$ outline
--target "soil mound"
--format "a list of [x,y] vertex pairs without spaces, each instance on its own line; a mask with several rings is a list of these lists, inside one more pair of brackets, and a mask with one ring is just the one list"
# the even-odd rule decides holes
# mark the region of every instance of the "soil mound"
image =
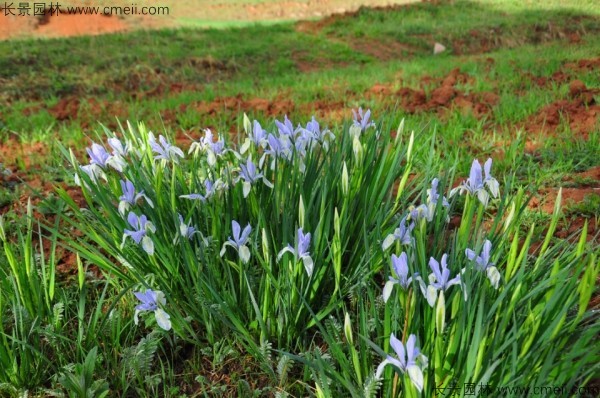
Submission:
[[126,31],[128,28],[124,21],[114,16],[106,15],[86,15],[61,13],[57,15],[45,14],[37,26],[36,33],[47,37],[63,37],[83,35],[94,35]]

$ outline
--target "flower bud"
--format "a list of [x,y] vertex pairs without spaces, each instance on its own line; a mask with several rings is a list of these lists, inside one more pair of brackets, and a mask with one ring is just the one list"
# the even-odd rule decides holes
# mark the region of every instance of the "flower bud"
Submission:
[[302,195],[300,195],[299,206],[299,211],[298,216],[299,220],[299,224],[302,229],[304,228],[305,210]]
[[342,186],[342,191],[344,196],[348,196],[349,188],[349,177],[346,162],[344,161],[342,172],[341,182]]
[[445,299],[444,292],[440,291],[437,302],[436,307],[436,315],[435,319],[436,325],[436,329],[438,334],[442,334],[445,326]]
[[348,342],[352,345],[353,345],[353,337],[351,324],[350,317],[348,313],[345,313],[344,330],[345,336]]
[[361,143],[357,136],[353,140],[353,150],[355,158],[356,163],[360,164],[362,160],[363,152],[363,148]]

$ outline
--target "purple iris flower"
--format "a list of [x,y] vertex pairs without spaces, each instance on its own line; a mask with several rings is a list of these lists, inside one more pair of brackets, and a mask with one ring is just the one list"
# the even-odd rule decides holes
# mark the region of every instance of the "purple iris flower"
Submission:
[[250,158],[245,164],[240,164],[241,171],[240,172],[240,177],[246,182],[253,183],[259,179],[263,178],[262,173],[258,173],[255,165]]
[[135,297],[142,303],[135,307],[134,322],[137,325],[139,321],[138,316],[141,311],[150,311],[154,312],[158,326],[167,331],[171,329],[171,325],[170,316],[158,306],[167,304],[163,292],[148,289],[144,292],[134,292]]
[[87,148],[86,150],[91,159],[90,163],[98,166],[102,168],[105,168],[111,156],[104,147],[93,142],[91,148]]
[[460,285],[463,290],[465,301],[467,300],[467,291],[463,288],[460,274],[450,280],[450,271],[447,266],[447,254],[443,254],[441,261],[441,267],[437,260],[435,260],[432,256],[429,261],[429,266],[433,272],[429,276],[429,281],[430,285],[427,287],[421,277],[417,276],[416,279],[419,283],[422,293],[426,298],[428,303],[431,307],[435,306],[436,299],[438,298],[438,292],[447,290],[451,285]]
[[205,193],[204,195],[197,193],[190,194],[186,195],[181,195],[178,197],[193,200],[200,200],[204,202],[214,195],[219,188],[223,185],[220,180],[214,182],[208,178],[203,181],[205,189]]
[[225,253],[227,246],[231,246],[237,251],[240,258],[244,263],[248,262],[250,258],[250,251],[247,245],[248,239],[252,229],[249,223],[242,232],[241,227],[237,221],[232,220],[233,240],[230,236],[227,241],[224,243],[220,253],[221,258]]
[[288,252],[293,254],[296,258],[302,260],[306,271],[309,276],[311,276],[314,268],[314,263],[311,257],[309,250],[310,242],[311,238],[311,234],[309,233],[304,234],[303,229],[299,228],[297,231],[297,235],[296,244],[294,248],[290,244],[279,252],[278,257],[278,261],[282,257],[284,253]]
[[143,249],[150,255],[153,255],[154,251],[154,245],[151,239],[147,234],[148,231],[155,232],[156,230],[153,224],[149,221],[145,215],[137,216],[134,212],[130,212],[127,218],[128,223],[133,227],[133,230],[124,229],[123,241],[121,247],[123,247],[127,237],[131,237],[136,244],[142,244]]
[[498,182],[491,174],[492,159],[490,157],[484,165],[485,173],[485,180],[483,176],[483,171],[479,162],[476,158],[471,165],[469,178],[458,187],[450,191],[452,196],[456,191],[460,191],[461,194],[467,192],[474,196],[476,195],[482,204],[486,207],[489,200],[489,195],[484,186],[488,187],[493,197],[496,198],[499,196],[499,186]]
[[489,189],[493,197],[496,198],[499,196],[499,183],[491,174],[492,159],[488,158],[484,165],[484,183]]
[[136,244],[139,244],[143,238],[146,234],[146,227],[148,223],[147,216],[143,215],[139,217],[134,213],[130,212],[127,219],[129,224],[135,229],[133,230],[125,230],[125,235],[130,236],[134,240]]
[[396,355],[396,359],[388,354],[386,358],[378,367],[375,376],[376,380],[382,377],[385,366],[392,365],[399,369],[403,373],[407,373],[414,386],[421,392],[423,389],[423,377],[422,368],[426,367],[428,360],[420,351],[416,344],[416,336],[412,333],[407,340],[406,346],[391,333],[390,344]]
[[360,127],[362,132],[363,131],[364,131],[368,128],[376,125],[372,122],[370,122],[370,120],[371,112],[369,108],[366,112],[363,112],[362,108],[358,108],[358,114],[353,108],[352,112],[353,112],[354,125]]
[[210,149],[214,152],[215,155],[222,155],[225,149],[225,144],[223,140],[218,140],[210,145]]
[[475,252],[470,249],[466,249],[465,253],[468,259],[477,263],[477,269],[481,271],[485,270],[489,267],[494,266],[494,263],[490,262],[491,251],[492,247],[492,243],[488,240],[486,240],[483,246],[482,251],[480,256],[477,256]]
[[315,139],[321,144],[327,152],[329,145],[329,141],[333,141],[334,137],[333,133],[329,130],[325,128],[325,129],[321,130],[320,126],[317,120],[313,116],[311,121],[307,123],[305,130],[309,132],[312,136]]
[[454,278],[450,280],[450,271],[447,266],[447,254],[443,254],[441,261],[441,268],[439,263],[432,256],[429,261],[429,265],[433,272],[434,278],[435,276],[435,281],[430,285],[439,290],[447,290],[450,286],[460,284],[461,282],[460,275],[458,275]]
[[305,130],[307,130],[312,136],[316,138],[321,136],[321,132],[320,125],[313,115],[311,121],[307,122],[307,124]]
[[476,268],[479,271],[485,272],[488,278],[492,284],[494,288],[498,288],[501,276],[498,270],[495,266],[491,261],[491,255],[492,243],[487,239],[484,243],[480,256],[477,256],[475,252],[470,249],[466,249],[465,253],[468,259],[472,261],[475,261],[477,265]]
[[263,129],[258,121],[254,120],[253,127],[252,136],[251,138],[257,147],[263,147],[263,149],[267,142],[267,132]]
[[266,148],[259,162],[259,165],[262,169],[266,156],[268,155],[272,156],[271,169],[274,169],[275,165],[275,160],[277,157],[284,158],[289,160],[291,156],[291,151],[290,149],[291,143],[287,137],[288,136],[282,136],[278,138],[271,134],[269,134],[267,140],[268,144],[268,148]]
[[410,245],[412,244],[413,240],[411,233],[415,225],[412,221],[408,226],[406,225],[407,217],[406,216],[400,220],[399,227],[395,229],[394,233],[387,236],[382,244],[383,250],[387,250],[397,239],[401,244]]
[[473,195],[477,194],[478,191],[484,189],[481,165],[477,159],[475,159],[472,164],[469,177],[465,183],[464,182],[463,188]]
[[123,157],[127,155],[128,154],[130,149],[130,145],[127,143],[124,145],[118,138],[114,137],[107,139],[109,145],[113,150],[112,154],[114,155],[112,156],[119,156]]
[[[87,174],[91,181],[95,184],[98,182],[98,178],[102,178],[106,180],[106,176],[102,169],[99,165],[93,163],[88,165],[80,166],[80,170]],[[79,186],[81,186],[81,181],[78,174],[75,174],[75,183]],[[85,186],[87,186],[84,181]]]
[[134,294],[141,302],[141,304],[138,304],[135,309],[139,311],[155,311],[158,307],[157,296],[156,292],[148,289],[144,292],[134,292]]
[[295,134],[295,131],[292,122],[288,119],[287,115],[285,115],[283,123],[275,119],[275,123],[279,131],[280,135],[285,136],[289,136],[287,137],[293,138]]
[[[287,157],[289,149],[289,144],[285,144],[283,139],[276,138],[273,134],[269,134],[268,141],[269,149],[265,150],[265,154],[268,154],[274,157]],[[289,141],[285,140],[286,143]]]
[[158,144],[152,135],[150,139],[150,144],[153,151],[158,154],[153,158],[156,160],[160,159],[169,161],[178,162],[178,157],[183,159],[184,155],[181,149],[171,144],[166,140],[164,136],[160,135]]
[[[430,190],[428,190],[428,202],[432,204],[437,205],[438,200],[440,196],[437,191],[437,188],[439,184],[439,180],[435,177],[432,181]],[[449,204],[446,198],[447,197],[442,196],[442,206],[449,208]]]
[[177,214],[180,222],[180,232],[181,236],[188,239],[188,240],[192,238],[193,234],[197,232],[195,227],[185,224],[184,220],[181,214]]
[[392,254],[391,258],[392,262],[392,266],[396,275],[397,275],[397,279],[391,276],[390,275],[389,280],[385,285],[383,291],[383,296],[384,302],[387,302],[391,294],[394,285],[399,285],[402,289],[407,290],[412,282],[412,277],[408,277],[409,270],[408,265],[408,258],[406,253],[402,252],[398,258],[396,255]]
[[412,277],[408,277],[409,268],[408,270],[408,259],[406,253],[403,251],[399,257],[393,254],[391,255],[393,269],[398,277],[398,279],[390,278],[392,280],[398,283],[402,288],[407,289],[412,281]]
[[249,157],[247,161],[248,162],[240,164],[240,173],[238,179],[243,179],[243,195],[245,199],[247,197],[251,189],[252,184],[261,179],[263,180],[264,184],[273,189],[273,184],[266,179],[263,174],[258,172],[256,166]]
[[245,245],[252,230],[252,229],[249,223],[242,232],[241,227],[237,221],[234,220],[232,221],[233,239],[229,236],[228,241],[234,247],[238,248]]
[[143,190],[136,194],[135,188],[132,182],[128,180],[121,180],[120,182],[123,194],[123,195],[119,197],[120,202],[119,205],[119,214],[124,215],[127,210],[129,210],[130,206],[134,206],[140,198],[144,198],[152,208],[153,206],[152,201],[145,195]]

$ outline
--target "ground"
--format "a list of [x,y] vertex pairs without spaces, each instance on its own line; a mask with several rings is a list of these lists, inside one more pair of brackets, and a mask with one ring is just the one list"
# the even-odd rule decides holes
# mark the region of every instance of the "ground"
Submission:
[[[0,133],[0,160],[12,173],[2,181],[5,191],[0,200],[1,213],[18,209],[32,193],[36,204],[49,202],[54,185],[67,186],[75,198],[82,199],[68,178],[56,177],[61,163],[56,140],[75,147],[75,154],[82,156],[100,123],[113,130],[124,120],[143,120],[156,128],[163,125],[181,144],[199,136],[205,127],[237,133],[242,112],[268,122],[287,114],[295,120],[314,115],[332,126],[351,116],[350,108],[371,107],[374,115],[396,112],[416,128],[439,130],[439,145],[454,155],[491,156],[502,172],[513,172],[522,184],[530,183],[532,217],[542,219],[552,212],[557,190],[561,185],[566,216],[556,236],[567,237],[587,221],[590,229],[588,240],[597,239],[600,182],[598,138],[600,50],[599,16],[583,3],[576,8],[560,7],[551,1],[544,10],[536,3],[502,5],[486,2],[429,2],[354,11],[361,2],[318,1],[212,1],[204,7],[180,9],[167,20],[96,16],[64,15],[37,20],[6,16],[0,24],[0,37],[51,36],[124,32],[141,25],[150,26],[197,25],[220,16],[228,21],[287,20],[331,14],[323,19],[243,26],[233,29],[139,31],[123,34],[41,41],[17,40],[0,43]],[[445,53],[433,56],[433,46],[438,41],[448,48]],[[74,261],[66,252],[64,261]]]
[[[33,10],[29,11],[30,16],[20,15],[19,9],[0,10],[0,40],[36,37],[64,37],[84,35],[93,35],[163,27],[197,26],[201,27],[220,26],[242,26],[256,22],[293,20],[317,18],[333,14],[356,11],[360,6],[387,6],[411,2],[411,0],[307,0],[285,1],[263,0],[214,0],[200,1],[188,0],[172,3],[157,3],[153,1],[143,0],[132,3],[139,7],[148,6],[169,6],[168,13],[163,12],[159,15],[144,15],[104,14],[104,7],[118,6],[122,7],[130,4],[112,0],[97,0],[99,1],[59,2],[59,14],[50,13],[35,16]],[[69,6],[92,7],[101,7],[99,15],[83,15],[79,13],[68,14]]]

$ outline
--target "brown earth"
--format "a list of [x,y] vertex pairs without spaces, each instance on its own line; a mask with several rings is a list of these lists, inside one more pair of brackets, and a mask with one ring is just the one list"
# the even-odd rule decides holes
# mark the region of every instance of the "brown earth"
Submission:
[[[66,14],[66,6],[129,6],[130,4],[110,0],[93,2],[87,1],[66,3],[60,2],[61,6],[59,15],[52,15],[48,12],[42,16],[20,16],[17,3],[6,13],[15,15],[5,15],[4,10],[0,9],[0,40],[30,37],[63,37],[85,35],[94,35],[127,31],[135,29],[153,29],[163,27],[176,27],[181,25],[181,19],[205,21],[252,21],[306,19],[353,11],[362,6],[381,6],[408,2],[417,0],[326,0],[259,2],[249,4],[242,2],[210,2],[200,5],[194,2],[178,2],[159,5],[169,7],[168,15],[149,16],[145,15],[96,15]],[[149,5],[158,6],[148,1],[132,2],[139,6]],[[29,13],[33,14],[33,3],[30,3],[31,9]]]
[[377,83],[366,92],[366,96],[386,97],[386,101],[398,101],[402,109],[407,113],[432,112],[445,113],[451,109],[458,109],[462,112],[472,114],[478,117],[482,117],[490,113],[499,100],[499,96],[491,92],[466,93],[457,87],[457,85],[465,85],[473,83],[473,78],[456,67],[446,76],[440,79],[424,76],[421,80],[421,89],[416,89],[404,87],[394,91],[391,85]]
[[97,15],[78,15],[62,13],[55,15],[51,15],[47,14],[41,17],[33,16],[13,16],[11,15],[5,16],[3,12],[0,15],[0,40],[15,38],[32,36],[39,37],[63,37],[83,35],[94,35],[119,32],[122,32],[130,29],[130,25],[122,19],[113,16]]
[[94,35],[127,31],[129,27],[123,20],[113,16],[107,15],[87,15],[83,16],[74,14],[61,14],[51,16],[45,15],[40,21],[36,29],[36,34],[47,37],[63,37],[85,35]]
[[545,106],[529,118],[525,123],[525,131],[533,133],[555,133],[563,124],[568,125],[572,133],[586,139],[591,132],[598,129],[598,116],[600,116],[600,105],[596,103],[595,96],[600,93],[600,89],[590,89],[586,87],[584,83],[579,80],[572,80],[569,86],[569,99],[559,100]]

